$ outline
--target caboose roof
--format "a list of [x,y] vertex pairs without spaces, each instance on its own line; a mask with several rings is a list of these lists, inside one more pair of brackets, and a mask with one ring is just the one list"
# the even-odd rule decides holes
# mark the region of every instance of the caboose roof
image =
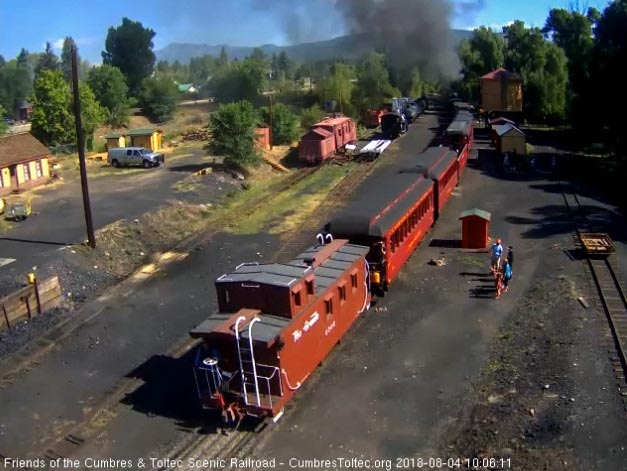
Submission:
[[303,264],[297,265],[274,263],[276,264],[243,264],[236,268],[235,272],[223,275],[216,280],[216,284],[226,283],[241,282],[257,283],[283,287],[289,287],[296,283],[313,270],[309,267]]
[[350,121],[350,118],[346,117],[336,117],[334,118],[328,118],[313,125],[314,127],[319,126],[333,126],[345,123],[345,122]]

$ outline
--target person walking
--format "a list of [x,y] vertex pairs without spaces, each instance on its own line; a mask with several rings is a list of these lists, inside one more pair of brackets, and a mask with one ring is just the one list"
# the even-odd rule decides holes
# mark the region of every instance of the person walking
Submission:
[[512,267],[513,269],[514,253],[514,247],[511,245],[509,245],[508,248],[507,259],[509,262],[510,267]]
[[508,290],[508,284],[512,277],[512,269],[508,259],[504,259],[503,276],[502,282],[503,288],[503,292],[507,292]]
[[492,273],[496,276],[496,272],[500,269],[500,261],[503,250],[502,242],[499,237],[492,246],[491,251],[491,269]]

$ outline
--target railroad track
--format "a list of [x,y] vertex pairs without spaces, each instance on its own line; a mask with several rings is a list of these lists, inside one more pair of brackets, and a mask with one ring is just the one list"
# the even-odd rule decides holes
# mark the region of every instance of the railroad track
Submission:
[[592,222],[586,213],[576,193],[572,191],[561,182],[560,184],[565,203],[575,226],[575,246],[585,254],[587,262],[598,292],[600,301],[608,320],[612,347],[608,351],[617,383],[619,392],[623,401],[624,409],[627,413],[627,298],[617,273],[614,255],[599,258],[591,255],[585,250],[582,234],[597,232]]

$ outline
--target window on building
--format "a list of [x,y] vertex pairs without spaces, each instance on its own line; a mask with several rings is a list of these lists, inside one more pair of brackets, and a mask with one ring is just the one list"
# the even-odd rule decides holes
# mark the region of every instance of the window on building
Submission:
[[24,180],[27,181],[31,179],[29,164],[28,163],[22,165],[23,169]]
[[43,175],[42,166],[42,162],[38,160],[35,164],[36,172],[36,178],[41,178]]

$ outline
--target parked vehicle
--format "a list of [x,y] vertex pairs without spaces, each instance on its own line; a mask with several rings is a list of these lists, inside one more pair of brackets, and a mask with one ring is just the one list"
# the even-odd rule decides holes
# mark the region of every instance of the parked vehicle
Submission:
[[32,206],[30,198],[18,197],[11,197],[6,199],[0,199],[0,209],[4,209],[4,218],[9,220],[18,221],[22,221],[32,214]]
[[114,148],[109,150],[107,161],[111,165],[116,168],[121,166],[138,165],[148,168],[158,166],[165,161],[165,156],[161,153],[154,152],[146,148],[136,147],[125,147],[121,148]]

